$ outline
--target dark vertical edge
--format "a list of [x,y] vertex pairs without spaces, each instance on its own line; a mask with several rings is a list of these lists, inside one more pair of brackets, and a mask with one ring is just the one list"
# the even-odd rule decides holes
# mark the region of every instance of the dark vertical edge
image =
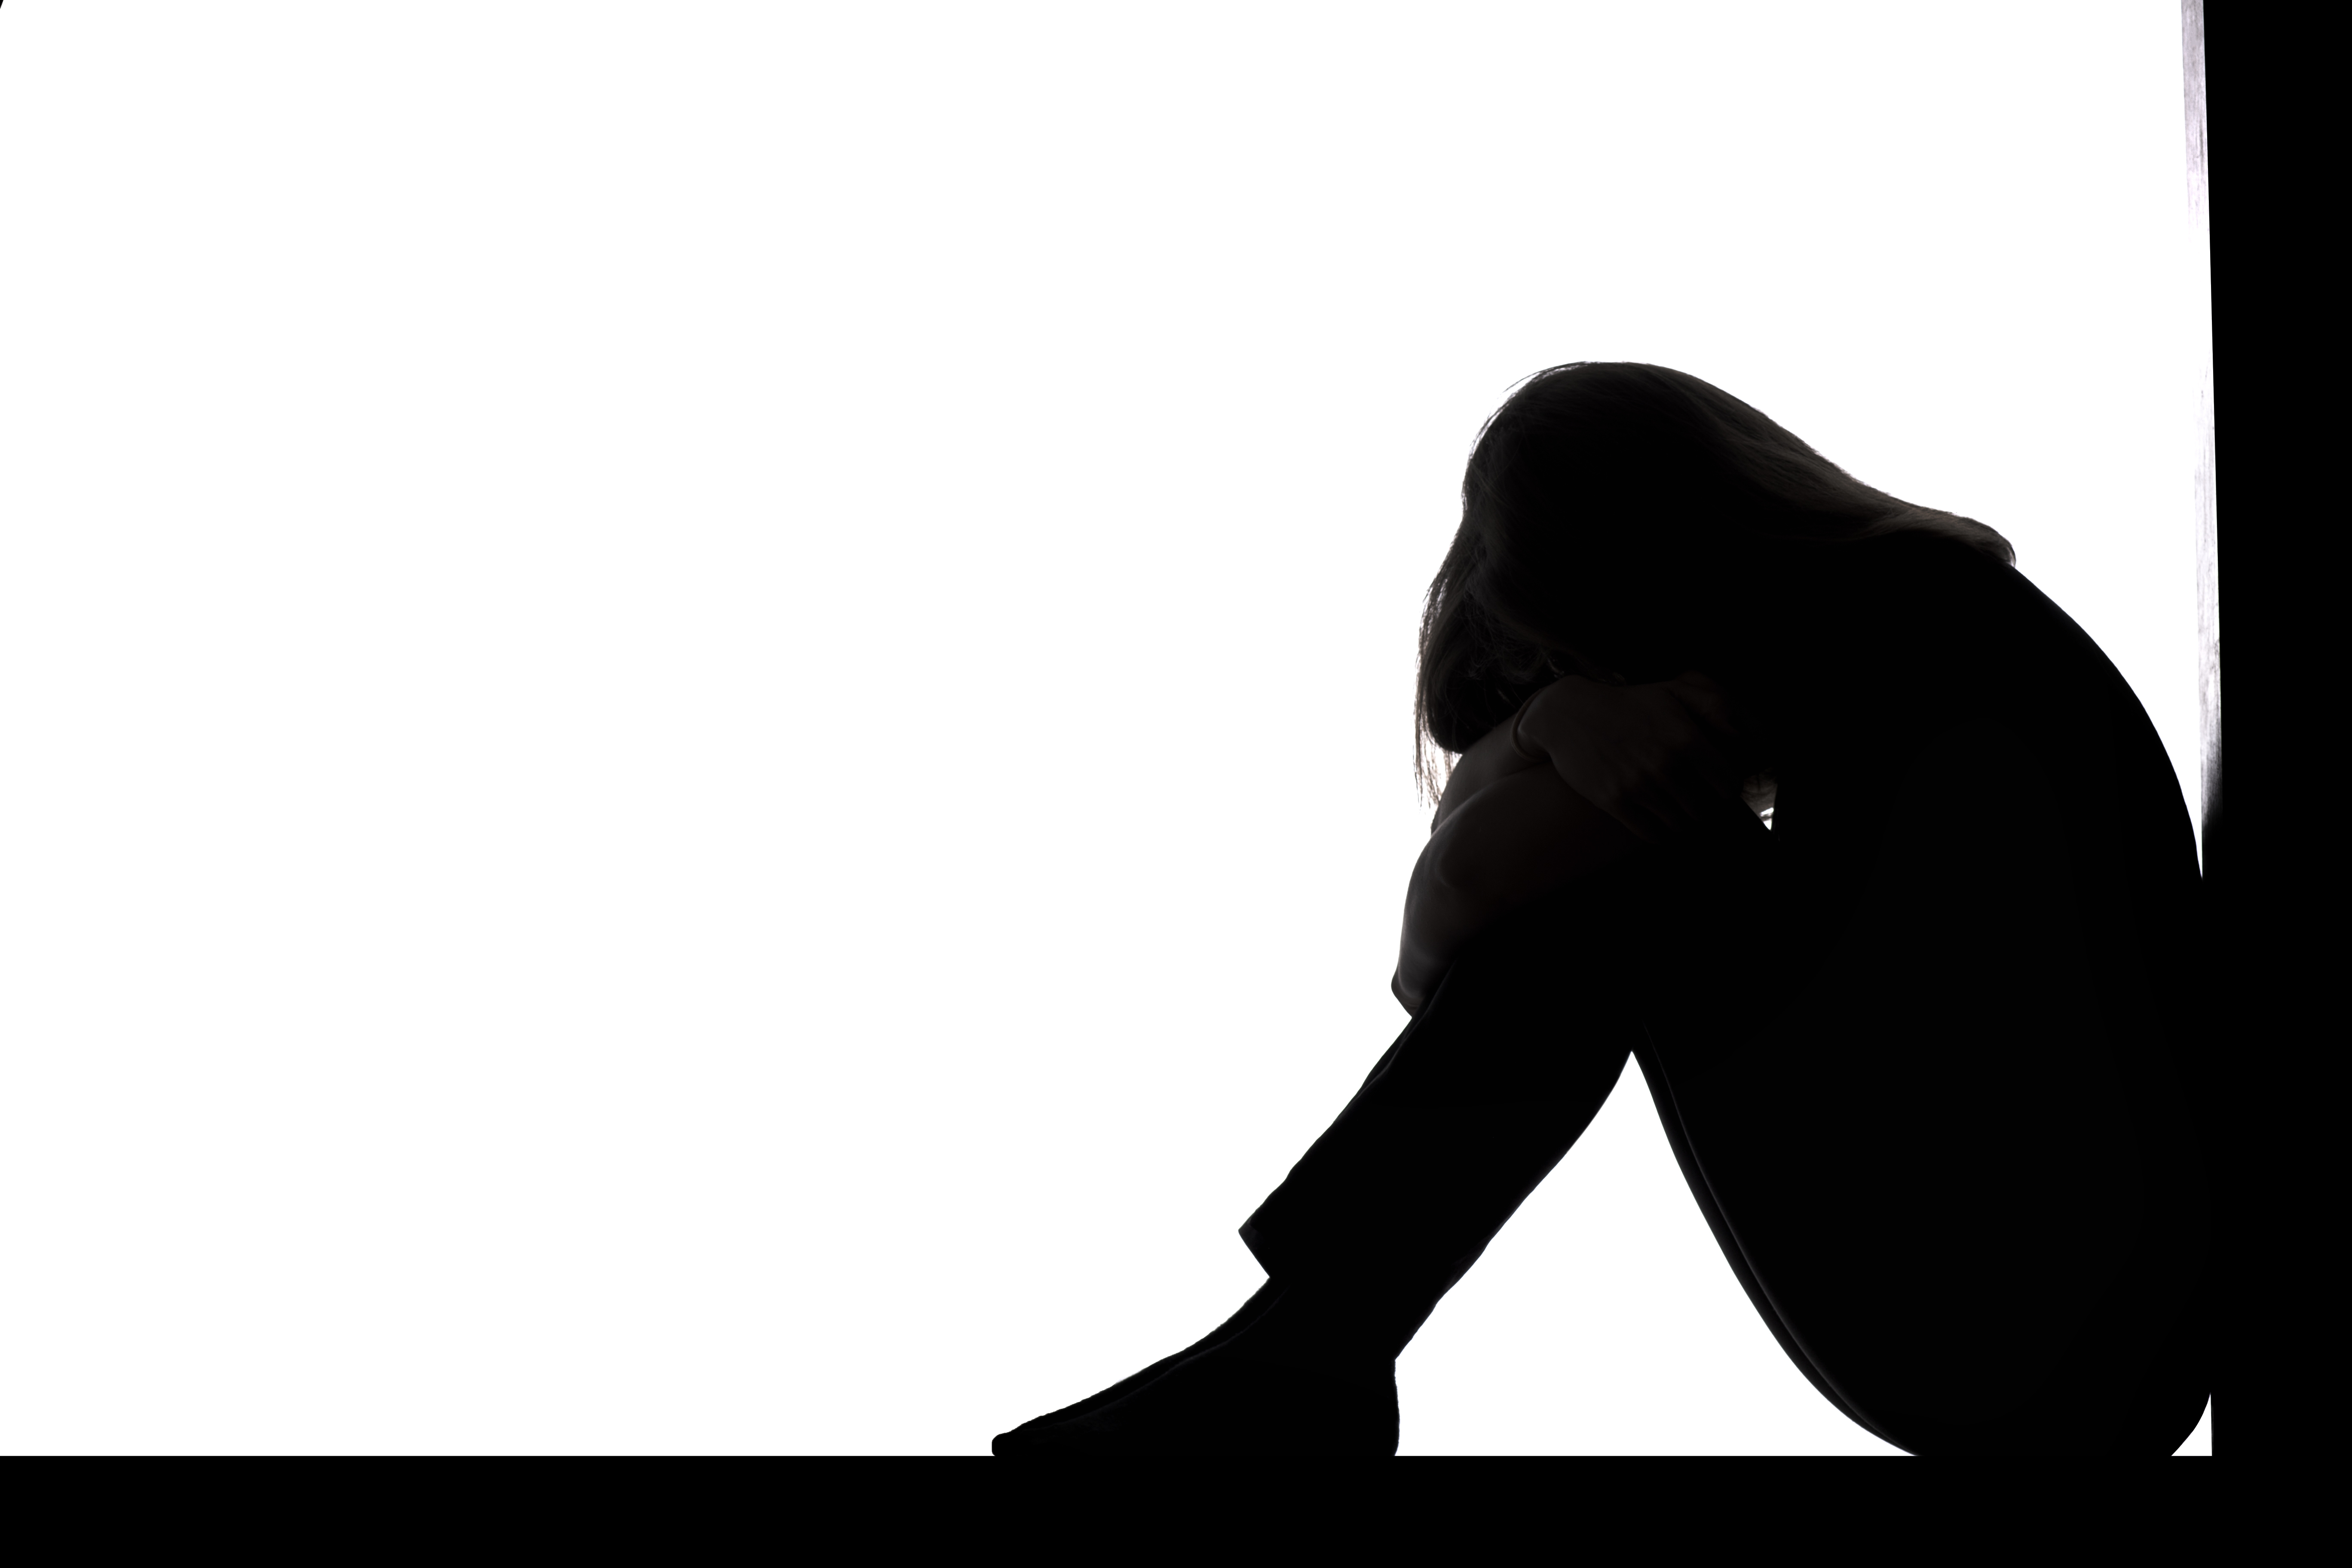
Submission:
[[[2191,282],[2192,347],[2198,377],[2197,436],[2199,448],[2193,486],[2200,734],[2199,778],[2203,914],[2210,970],[2222,1005],[2208,1020],[2209,1030],[2232,1011],[2226,1001],[2235,993],[2224,889],[2214,879],[2222,856],[2221,706],[2220,676],[2215,468],[2214,331],[2208,131],[2208,97],[2204,0],[2182,0],[2182,52]],[[2212,1105],[2221,1086],[2200,1071],[2200,1089]],[[2209,1169],[2219,1152],[2219,1143],[2208,1145]],[[2212,1267],[2218,1269],[2222,1254],[2217,1245]]]

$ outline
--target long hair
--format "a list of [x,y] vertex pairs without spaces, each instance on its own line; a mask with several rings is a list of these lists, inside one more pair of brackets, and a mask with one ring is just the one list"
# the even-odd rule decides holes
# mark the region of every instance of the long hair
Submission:
[[1758,410],[1696,376],[1645,363],[1579,362],[1541,371],[1520,384],[1482,428],[1465,473],[1462,523],[1426,596],[1420,630],[1415,708],[1416,781],[1433,804],[1445,783],[1431,753],[1458,754],[1570,667],[1560,656],[1570,651],[1636,679],[1664,679],[1723,651],[1770,610],[1752,602],[1759,586],[1801,556],[1898,533],[1942,535],[2013,566],[2016,552],[2000,533],[1975,520],[1904,501],[1861,482]]

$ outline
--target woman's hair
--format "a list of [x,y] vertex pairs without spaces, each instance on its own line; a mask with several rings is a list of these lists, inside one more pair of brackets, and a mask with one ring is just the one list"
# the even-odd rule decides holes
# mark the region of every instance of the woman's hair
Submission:
[[1804,555],[1894,534],[1943,535],[2013,566],[2016,552],[2002,534],[1972,519],[1911,504],[1862,483],[1755,408],[1688,374],[1643,363],[1580,362],[1545,369],[1522,384],[1481,429],[1464,478],[1462,523],[1424,601],[1415,705],[1416,778],[1433,801],[1444,785],[1430,752],[1460,753],[1569,668],[1557,655],[1572,651],[1636,680],[1665,679],[1731,647],[1772,609],[1756,599],[1772,572]]

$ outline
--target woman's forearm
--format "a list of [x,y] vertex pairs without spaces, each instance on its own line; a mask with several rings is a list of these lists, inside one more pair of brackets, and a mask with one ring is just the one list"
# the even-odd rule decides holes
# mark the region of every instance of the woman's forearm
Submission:
[[1504,915],[1559,888],[1627,858],[1642,847],[1631,831],[1572,790],[1548,768],[1530,768],[1511,773],[1477,790],[1441,820],[1414,868],[1407,894],[1398,970],[1391,987],[1407,1011],[1417,1012],[1459,952]]

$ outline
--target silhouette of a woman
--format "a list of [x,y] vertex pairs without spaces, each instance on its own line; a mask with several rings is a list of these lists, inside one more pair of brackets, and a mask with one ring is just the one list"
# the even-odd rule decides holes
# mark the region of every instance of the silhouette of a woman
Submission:
[[[2196,1426],[2210,1389],[2213,1035],[2206,1026],[2200,868],[2178,778],[2139,701],[2091,637],[2016,570],[2009,542],[1977,521],[1908,504],[1862,484],[1755,409],[1693,376],[1649,364],[1577,363],[1531,377],[1486,424],[1467,467],[1461,527],[1426,600],[1415,715],[1421,778],[1443,798],[1408,890],[1394,992],[1412,1018],[1334,1123],[1241,1229],[1268,1283],[1205,1339],[1089,1398],[997,1436],[996,1454],[1393,1455],[1399,1439],[1394,1358],[1638,1060],[1691,1190],[1747,1292],[1797,1367],[1853,1421],[1911,1454],[2171,1454]],[[1430,747],[1460,756],[1441,782]]]

